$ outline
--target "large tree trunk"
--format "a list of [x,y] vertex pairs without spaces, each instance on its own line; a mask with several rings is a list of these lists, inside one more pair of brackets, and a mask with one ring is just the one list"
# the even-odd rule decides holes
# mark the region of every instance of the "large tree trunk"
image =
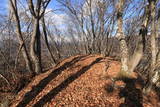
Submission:
[[156,12],[155,7],[155,1],[152,1],[151,4],[151,22],[152,20],[151,27],[151,48],[152,58],[151,65],[150,78],[153,83],[154,81],[153,82],[154,79],[154,75],[153,77],[155,68],[156,62],[156,52],[157,54],[156,50],[157,46],[156,48],[156,34],[155,19]]
[[144,88],[143,92],[145,93],[149,93],[151,91],[153,84],[155,84],[158,80],[159,79],[158,70],[156,70],[156,66],[157,60],[156,61],[157,57],[157,53],[156,38],[156,32],[157,34],[155,22],[156,8],[155,10],[156,6],[156,1],[158,0],[148,0],[149,4],[148,7],[149,9],[147,10],[151,11],[147,14],[150,16],[151,16],[151,52],[152,56],[151,61],[151,69],[149,73],[149,82],[148,82],[146,87]]
[[146,31],[146,27],[141,29],[143,33],[142,32],[138,41],[138,43],[133,55],[129,57],[128,48],[125,38],[124,34],[123,33],[123,17],[122,19],[123,11],[123,6],[125,2],[125,0],[119,0],[117,7],[117,23],[118,27],[117,36],[119,40],[120,45],[121,61],[121,73],[120,71],[116,79],[120,79],[131,78],[136,76],[133,72],[136,67],[139,63],[143,55],[144,48],[145,44],[145,37]]
[[28,4],[30,12],[32,15],[34,19],[34,24],[33,31],[31,39],[30,48],[30,52],[32,59],[33,62],[35,66],[35,73],[41,73],[42,69],[41,60],[41,40],[40,27],[40,23],[39,25],[40,20],[44,15],[46,9],[48,5],[51,0],[36,0],[36,6],[34,6],[33,0],[28,0]]
[[33,62],[35,66],[35,73],[37,73],[37,74],[41,72],[42,71],[41,62],[41,46],[40,31],[39,22],[39,18],[34,18],[34,25],[33,29],[34,29],[31,39],[30,48],[30,54],[32,58]]
[[[154,81],[153,82],[157,85],[155,86],[160,87],[160,51],[158,47],[158,45],[157,46],[157,50],[156,48],[157,52],[156,65],[156,67],[154,68],[156,68],[154,77]],[[157,45],[159,41],[159,34],[158,30],[160,26],[160,8],[158,11],[158,15],[157,20],[158,24],[156,24],[156,39],[157,41],[156,40]]]
[[117,36],[119,40],[120,44],[121,59],[121,71],[127,73],[128,73],[128,48],[126,43],[124,34],[123,33],[123,20],[122,16],[123,14],[123,6],[125,2],[125,0],[119,0],[119,2],[117,6],[117,21],[118,27]]

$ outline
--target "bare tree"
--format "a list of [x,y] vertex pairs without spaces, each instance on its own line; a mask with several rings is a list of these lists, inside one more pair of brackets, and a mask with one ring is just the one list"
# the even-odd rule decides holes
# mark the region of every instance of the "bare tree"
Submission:
[[84,50],[86,51],[84,52],[88,54],[97,53],[105,55],[103,56],[108,55],[110,49],[110,45],[106,45],[108,41],[109,36],[112,36],[113,26],[115,26],[113,22],[114,18],[114,12],[110,13],[107,10],[108,8],[112,8],[111,2],[110,0],[106,1],[108,0],[84,0],[84,3],[78,3],[78,0],[75,0],[75,2],[73,2],[70,0],[56,0],[58,1],[65,7],[65,11],[66,13],[72,21],[74,23],[72,23],[75,27],[75,28],[71,28],[75,30],[76,27],[76,29],[78,33],[74,36],[78,36],[78,37],[84,44],[82,45]]
[[123,8],[125,1],[126,0],[120,0],[119,3],[118,2],[116,9],[117,7],[117,25],[118,27],[117,36],[120,42],[120,46],[121,56],[121,63],[122,63],[121,67],[121,71],[124,72],[128,73],[129,72],[128,69],[129,71],[128,64],[128,56],[129,58],[128,54],[128,50],[127,45],[125,39],[125,37],[123,33],[123,16],[122,18],[123,12]]
[[143,91],[146,93],[149,93],[151,90],[153,85],[157,83],[160,77],[159,70],[159,59],[157,54],[158,52],[157,53],[158,48],[156,40],[156,37],[158,32],[156,26],[156,4],[158,0],[148,0],[149,5],[148,6],[149,11],[150,11],[148,15],[151,17],[151,43],[150,41],[151,47],[151,69],[149,73],[149,81],[147,85],[144,89]]
[[[118,75],[118,78],[122,79],[123,78],[131,78],[132,75],[131,75],[136,67],[139,63],[143,55],[144,48],[145,44],[146,26],[146,24],[141,27],[140,40],[139,38],[138,43],[134,52],[133,55],[130,56],[128,52],[129,49],[128,48],[126,41],[126,39],[123,32],[123,13],[125,2],[126,4],[125,0],[119,0],[119,1],[116,7],[117,9],[117,25],[118,27],[117,36],[120,43],[120,47],[121,59],[121,71]],[[148,20],[144,20],[147,21],[148,23]]]
[[41,72],[42,71],[41,62],[41,39],[39,38],[41,38],[40,34],[41,36],[40,31],[40,20],[44,15],[46,9],[50,1],[51,0],[43,0],[45,1],[40,0],[36,0],[36,6],[34,6],[33,1],[34,0],[28,0],[28,5],[30,10],[30,14],[31,13],[33,17],[34,23],[33,31],[30,44],[30,54],[32,58],[32,60],[35,66],[35,71],[37,74]]
[[30,72],[33,72],[31,60],[30,61],[29,55],[27,51],[26,47],[22,34],[21,28],[20,21],[18,13],[17,2],[17,0],[10,0],[10,5],[12,9],[13,15],[14,13],[14,19],[16,23],[16,30],[17,36],[19,40],[20,46],[22,50],[22,53],[26,63],[26,66]]
[[57,62],[53,54],[52,53],[52,52],[49,45],[48,39],[47,30],[44,17],[42,19],[42,24],[43,30],[45,41],[47,47],[51,57],[54,64]]

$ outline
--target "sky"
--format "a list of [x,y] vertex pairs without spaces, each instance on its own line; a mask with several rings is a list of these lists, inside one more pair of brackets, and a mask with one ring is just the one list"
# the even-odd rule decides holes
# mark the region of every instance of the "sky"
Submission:
[[[5,14],[7,11],[8,1],[10,0],[0,0],[0,13]],[[49,2],[48,8],[52,8],[52,9],[60,7],[59,6],[59,5],[57,1],[55,0],[51,0],[50,4]],[[25,1],[27,0],[23,0]]]
[[[0,0],[0,14],[6,14],[7,13],[7,9],[8,3],[9,0]],[[51,0],[51,1],[48,6],[47,8],[49,9],[53,9],[56,10],[60,8],[60,4],[55,0]],[[141,3],[137,3],[143,0],[132,0],[135,1],[130,4],[134,4],[135,2],[137,5]],[[56,11],[54,12],[57,14],[62,14],[62,12]],[[128,16],[134,13],[128,11]],[[92,1],[96,1],[98,0],[94,0]],[[130,6],[132,9],[132,5]],[[24,0],[25,1],[27,0]],[[21,0],[21,1],[22,1],[22,0]]]
[[2,14],[6,13],[7,5],[8,0],[0,0],[0,13]]
[[[63,22],[63,20],[64,16],[63,18],[64,14],[63,12],[56,11],[60,8],[60,4],[55,0],[51,0],[51,1],[48,6],[46,11],[51,10],[57,10],[51,13],[50,14],[50,15],[53,19],[53,16],[55,20],[55,17],[57,21],[54,21],[58,24],[61,24],[57,22]],[[8,4],[9,0],[0,0],[0,15],[7,15],[8,11]],[[20,0],[22,4],[23,3],[26,4],[26,0]]]
[[[64,24],[65,24],[67,20],[67,16],[64,12],[60,11],[57,11],[58,8],[59,10],[61,6],[60,5],[56,0],[51,0],[51,1],[48,6],[46,11],[49,11],[53,9],[53,10],[57,10],[53,12],[52,12],[47,15],[46,14],[46,18],[50,19],[49,18],[53,21],[53,23],[59,27],[63,30],[64,29],[65,31],[65,27]],[[130,20],[132,16],[133,17],[135,16],[137,11],[136,8],[138,7],[139,9],[140,2],[144,1],[142,0],[133,0],[130,6],[129,7],[129,8],[125,17],[124,16],[124,20],[126,23],[129,17]],[[8,5],[7,5],[9,0],[0,0],[0,14],[7,14],[7,9]],[[88,13],[90,13],[86,10],[86,14]],[[97,0],[94,0],[91,2],[95,1],[99,1]],[[27,1],[25,0],[19,0],[22,1]],[[84,7],[84,9],[86,9],[88,8],[85,8],[85,4]],[[133,6],[136,6],[134,9]],[[95,4],[93,7],[96,6]],[[21,2],[24,3],[26,2]],[[69,23],[68,21],[67,23]]]

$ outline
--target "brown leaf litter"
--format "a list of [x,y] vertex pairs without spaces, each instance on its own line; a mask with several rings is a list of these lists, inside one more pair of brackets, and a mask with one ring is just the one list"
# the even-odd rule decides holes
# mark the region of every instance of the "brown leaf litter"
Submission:
[[125,83],[121,81],[116,82],[116,88],[112,90],[112,83],[111,78],[116,76],[116,75],[120,70],[120,64],[118,61],[114,61],[113,59],[108,57],[104,57],[100,55],[78,55],[66,59],[60,62],[57,66],[50,70],[35,77],[32,82],[21,91],[18,94],[11,104],[11,107],[144,107],[160,107],[159,101],[158,97],[154,91],[148,96],[142,96],[142,87],[135,81],[130,81],[129,83]]

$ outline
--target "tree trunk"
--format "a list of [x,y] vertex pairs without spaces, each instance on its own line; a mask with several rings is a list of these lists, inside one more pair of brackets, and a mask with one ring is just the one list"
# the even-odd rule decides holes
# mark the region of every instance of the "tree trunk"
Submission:
[[51,56],[52,60],[54,64],[57,62],[54,56],[51,51],[48,41],[46,29],[45,20],[43,16],[42,21],[42,26],[45,39],[45,42],[49,52]]
[[117,21],[118,27],[117,36],[119,40],[120,44],[121,59],[121,64],[122,64],[121,66],[121,70],[122,72],[129,73],[128,70],[128,48],[126,43],[124,34],[123,33],[123,17],[122,19],[123,11],[123,6],[125,2],[125,0],[120,0],[117,6]]
[[155,1],[153,0],[148,0],[149,4],[148,7],[149,9],[147,10],[151,11],[147,14],[150,16],[151,16],[151,52],[152,56],[151,61],[151,69],[149,73],[149,81],[143,91],[145,93],[149,93],[151,91],[153,84],[155,84],[157,81],[159,77],[158,74],[158,70],[155,70],[156,66],[156,59],[157,55],[155,54],[157,54],[156,50],[157,52],[156,39],[156,31],[155,20],[156,10],[155,8],[156,4],[156,0]]
[[129,60],[129,58],[128,47],[126,42],[125,37],[123,33],[123,17],[122,19],[123,11],[123,6],[125,2],[125,0],[120,0],[117,6],[117,23],[118,27],[117,36],[119,40],[120,45],[121,61],[121,73],[120,71],[117,77],[118,80],[118,78],[120,79],[131,78],[136,76],[133,72],[136,67],[139,63],[143,55],[145,39],[145,35],[146,34],[145,31],[143,31],[145,34],[142,34],[141,33],[140,38],[137,45],[136,50],[135,50],[133,55],[132,55]]
[[157,46],[156,45],[156,34],[155,19],[156,12],[155,7],[155,3],[153,0],[151,3],[151,17],[152,21],[151,26],[151,32],[152,30],[151,35],[151,49],[152,57],[151,66],[151,70],[149,75],[150,75],[151,82],[155,82],[153,81],[156,75],[153,75],[156,73],[154,73],[156,62],[156,52],[157,54],[156,50]]
[[41,62],[41,44],[40,33],[39,22],[39,18],[34,18],[34,29],[33,27],[34,30],[31,38],[31,42],[30,45],[31,43],[30,48],[30,54],[32,58],[33,62],[35,66],[35,73],[37,73],[37,74],[41,72],[42,71]]

